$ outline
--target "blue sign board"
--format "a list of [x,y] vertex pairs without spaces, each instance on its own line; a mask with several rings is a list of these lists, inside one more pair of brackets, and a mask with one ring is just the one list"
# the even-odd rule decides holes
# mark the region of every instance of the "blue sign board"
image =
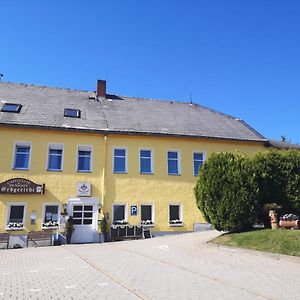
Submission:
[[131,205],[131,211],[130,209],[131,213],[132,216],[136,216],[138,211],[137,208],[137,206],[135,205]]

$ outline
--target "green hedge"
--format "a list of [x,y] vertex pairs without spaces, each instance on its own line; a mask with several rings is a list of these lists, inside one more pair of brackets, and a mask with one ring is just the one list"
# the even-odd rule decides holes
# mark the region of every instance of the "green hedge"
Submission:
[[212,154],[202,167],[197,184],[195,188],[195,192],[198,206],[207,221],[213,225],[217,230],[236,231],[242,231],[248,229],[256,219],[257,205],[257,192],[258,188],[252,163],[250,159],[244,155],[240,154],[224,153]]
[[224,230],[234,232],[248,230],[254,223],[268,220],[268,216],[263,208],[267,203],[274,203],[282,207],[282,213],[300,213],[300,151],[295,150],[283,151],[272,150],[257,154],[252,159],[242,154],[235,154],[223,152],[213,154],[206,160],[201,169],[197,183],[194,189],[198,206],[207,222],[211,223],[217,230]]
[[293,213],[300,214],[300,151],[295,150],[283,151],[273,150],[268,152],[259,153],[254,157],[253,162],[259,187],[259,193],[258,195],[261,207],[268,203],[275,203],[282,207],[282,213]]

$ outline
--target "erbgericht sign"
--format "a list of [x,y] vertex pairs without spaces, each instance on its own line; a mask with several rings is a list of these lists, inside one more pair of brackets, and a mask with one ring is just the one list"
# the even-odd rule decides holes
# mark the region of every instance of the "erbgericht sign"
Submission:
[[14,178],[6,181],[2,183],[0,183],[0,194],[44,194],[45,186],[45,184],[40,185],[33,182],[27,179],[23,178]]

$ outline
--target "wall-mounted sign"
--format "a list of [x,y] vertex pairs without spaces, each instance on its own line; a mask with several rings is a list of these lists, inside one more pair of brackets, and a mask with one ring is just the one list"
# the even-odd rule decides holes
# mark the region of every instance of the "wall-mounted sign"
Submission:
[[45,184],[37,184],[27,179],[23,178],[14,178],[1,183],[0,184],[0,193],[5,194],[44,194],[45,190]]
[[77,196],[83,197],[86,196],[90,197],[91,195],[91,183],[89,182],[78,182],[77,185]]
[[33,210],[30,215],[31,225],[35,225],[36,224],[37,216],[37,212],[34,210]]
[[131,210],[130,208],[131,214],[132,216],[136,216],[138,211],[137,208],[137,206],[135,205],[131,205]]

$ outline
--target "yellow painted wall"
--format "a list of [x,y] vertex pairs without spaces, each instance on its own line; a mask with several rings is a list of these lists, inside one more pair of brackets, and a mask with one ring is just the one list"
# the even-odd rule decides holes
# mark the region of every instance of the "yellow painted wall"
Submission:
[[[8,202],[27,202],[26,220],[25,225],[26,231],[41,230],[42,214],[42,202],[55,202],[66,203],[69,198],[76,197],[76,182],[81,181],[87,181],[92,183],[92,197],[98,197],[100,202],[102,198],[102,183],[105,183],[104,211],[109,213],[111,223],[112,211],[112,204],[117,203],[124,203],[128,205],[128,220],[130,224],[140,224],[140,204],[154,204],[155,216],[155,224],[154,231],[192,231],[194,223],[204,222],[195,202],[193,190],[197,178],[193,175],[193,151],[205,152],[207,157],[211,152],[222,151],[238,151],[250,154],[264,150],[263,145],[258,143],[189,138],[154,137],[107,135],[106,151],[107,157],[105,165],[105,175],[104,182],[102,177],[105,159],[105,148],[104,136],[83,132],[73,132],[46,130],[41,131],[37,130],[0,128],[0,182],[17,177],[23,177],[33,181],[38,184],[46,183],[46,195],[8,195],[0,194],[0,232],[5,232],[6,208]],[[30,171],[12,170],[14,147],[16,141],[32,142],[31,157]],[[54,172],[46,171],[48,143],[64,143],[64,160],[62,172]],[[80,173],[76,172],[77,148],[79,144],[93,145],[93,171],[89,173]],[[128,174],[113,174],[112,168],[113,162],[113,147],[126,147],[128,151]],[[139,152],[140,148],[149,148],[153,149],[154,167],[154,175],[143,175],[139,173]],[[167,150],[179,150],[181,157],[181,176],[171,176],[167,174]],[[183,204],[183,227],[170,227],[168,223],[168,204]],[[30,214],[33,210],[37,211],[37,225],[30,225]],[[130,205],[138,205],[138,215],[134,217],[130,215]]]
[[[264,149],[263,144],[244,142],[223,141],[210,139],[197,139],[162,137],[117,136],[108,136],[107,141],[107,156],[105,184],[105,201],[104,205],[105,211],[111,211],[113,203],[128,204],[128,220],[130,224],[137,224],[140,220],[140,204],[154,204],[155,218],[155,226],[154,231],[193,231],[193,223],[201,223],[205,222],[196,205],[193,189],[197,179],[193,173],[193,151],[205,152],[207,156],[212,152],[225,151],[229,151],[233,152],[238,151],[253,154]],[[113,174],[112,169],[113,147],[126,147],[128,150],[128,174]],[[139,174],[139,152],[140,148],[153,149],[154,169],[154,175]],[[180,151],[181,157],[181,176],[170,176],[167,172],[167,150],[176,150]],[[182,204],[183,212],[183,227],[170,227],[168,220],[169,209],[168,205],[173,203],[176,204]],[[138,216],[130,216],[130,205],[138,205]]]
[[[76,197],[76,183],[82,181],[88,181],[92,183],[92,197],[101,197],[101,178],[103,166],[103,160],[101,156],[95,154],[103,152],[103,139],[94,134],[69,132],[26,130],[0,128],[0,182],[17,177],[23,177],[32,181],[38,184],[45,184],[46,190],[45,195],[16,195],[0,194],[0,232],[5,231],[6,209],[7,203],[16,202],[27,202],[26,217],[25,223],[26,231],[37,230],[41,230],[42,216],[42,208],[43,202],[55,202],[66,203],[69,197]],[[30,170],[12,170],[14,148],[16,141],[32,142]],[[47,171],[47,156],[49,143],[59,143],[64,144],[64,154],[63,171],[59,172]],[[92,173],[79,173],[76,171],[77,155],[77,145],[82,144],[92,145],[93,156]],[[37,221],[36,225],[30,225],[30,214],[33,210],[37,211]],[[19,234],[20,231],[12,233]]]

